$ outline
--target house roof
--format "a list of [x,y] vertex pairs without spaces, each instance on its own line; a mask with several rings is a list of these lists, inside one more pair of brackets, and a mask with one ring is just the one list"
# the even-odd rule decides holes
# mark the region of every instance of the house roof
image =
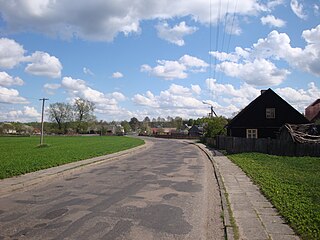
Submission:
[[203,131],[203,127],[201,127],[197,125],[193,125],[189,130],[190,131],[201,131],[202,132]]
[[312,107],[318,104],[320,104],[320,98],[316,100],[311,104],[306,108]]
[[301,114],[301,118],[305,118],[305,123],[306,123],[310,122],[299,112],[287,102],[277,94],[271,89],[270,88],[266,90],[262,90],[260,95],[255,99],[251,102],[242,110],[225,126],[228,127],[232,125],[239,119],[245,115],[246,115],[246,113],[252,110],[258,103],[262,101],[266,98],[271,96],[271,97],[276,99],[281,102],[285,104],[287,108],[288,108],[295,113],[300,116]]

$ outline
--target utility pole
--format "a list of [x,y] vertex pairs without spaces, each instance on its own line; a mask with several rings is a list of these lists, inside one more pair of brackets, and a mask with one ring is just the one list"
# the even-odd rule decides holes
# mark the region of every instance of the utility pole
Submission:
[[218,117],[214,110],[212,105],[209,103],[204,101],[201,103],[206,104],[211,106],[211,113],[210,111],[209,115],[212,119],[214,114],[216,118],[217,117]]
[[40,143],[40,147],[43,143],[44,129],[44,120],[43,122],[44,114],[44,105],[46,100],[50,100],[46,98],[43,98],[38,100],[42,101],[42,110],[41,125],[41,132]]

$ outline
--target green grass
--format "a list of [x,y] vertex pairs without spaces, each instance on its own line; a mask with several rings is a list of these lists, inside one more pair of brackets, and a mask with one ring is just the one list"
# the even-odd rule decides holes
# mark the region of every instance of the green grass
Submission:
[[39,137],[0,137],[0,179],[6,178],[23,174],[72,162],[112,153],[138,146],[144,144],[143,140],[134,138],[124,137],[103,136],[103,137],[96,136],[92,137],[80,136],[75,137],[59,136],[45,136],[45,142],[46,146],[39,147]]
[[261,190],[264,194],[274,205],[280,213],[298,234],[304,239],[320,239],[320,158],[310,157],[285,157],[275,156],[257,153],[244,153],[240,154],[229,155],[228,158],[237,164],[259,185]]

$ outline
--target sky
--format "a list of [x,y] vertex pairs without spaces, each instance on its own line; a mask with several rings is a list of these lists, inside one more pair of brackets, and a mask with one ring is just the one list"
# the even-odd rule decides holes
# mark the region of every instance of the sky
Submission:
[[163,117],[201,118],[209,113],[211,105],[219,116],[232,117],[260,94],[260,90],[271,88],[302,114],[305,108],[320,97],[320,0],[275,0],[269,1],[247,0],[54,0],[0,0],[0,121],[16,121],[23,122],[40,121],[42,101],[38,100],[46,97],[45,108],[56,102],[73,103],[76,98],[83,98],[95,103],[95,114],[98,120],[112,121],[129,120],[133,117],[143,120],[147,116],[151,118]]

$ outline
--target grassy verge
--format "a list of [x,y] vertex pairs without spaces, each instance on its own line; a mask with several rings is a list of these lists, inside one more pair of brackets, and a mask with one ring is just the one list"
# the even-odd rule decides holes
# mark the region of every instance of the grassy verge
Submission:
[[144,144],[143,140],[139,139],[124,137],[111,137],[107,136],[101,137],[83,137],[79,136],[75,137],[58,136],[50,137],[49,136],[45,138],[46,147],[39,147],[39,138],[37,137],[20,138],[14,137],[0,137],[0,179],[6,178],[19,175],[26,173],[31,172],[72,162],[94,157],[108,154],[135,147]]
[[304,239],[320,239],[320,158],[304,157],[286,157],[274,156],[257,153],[245,153],[230,155],[227,157],[238,165],[252,178],[254,182],[258,184],[265,195],[274,205],[280,213],[299,235]]

